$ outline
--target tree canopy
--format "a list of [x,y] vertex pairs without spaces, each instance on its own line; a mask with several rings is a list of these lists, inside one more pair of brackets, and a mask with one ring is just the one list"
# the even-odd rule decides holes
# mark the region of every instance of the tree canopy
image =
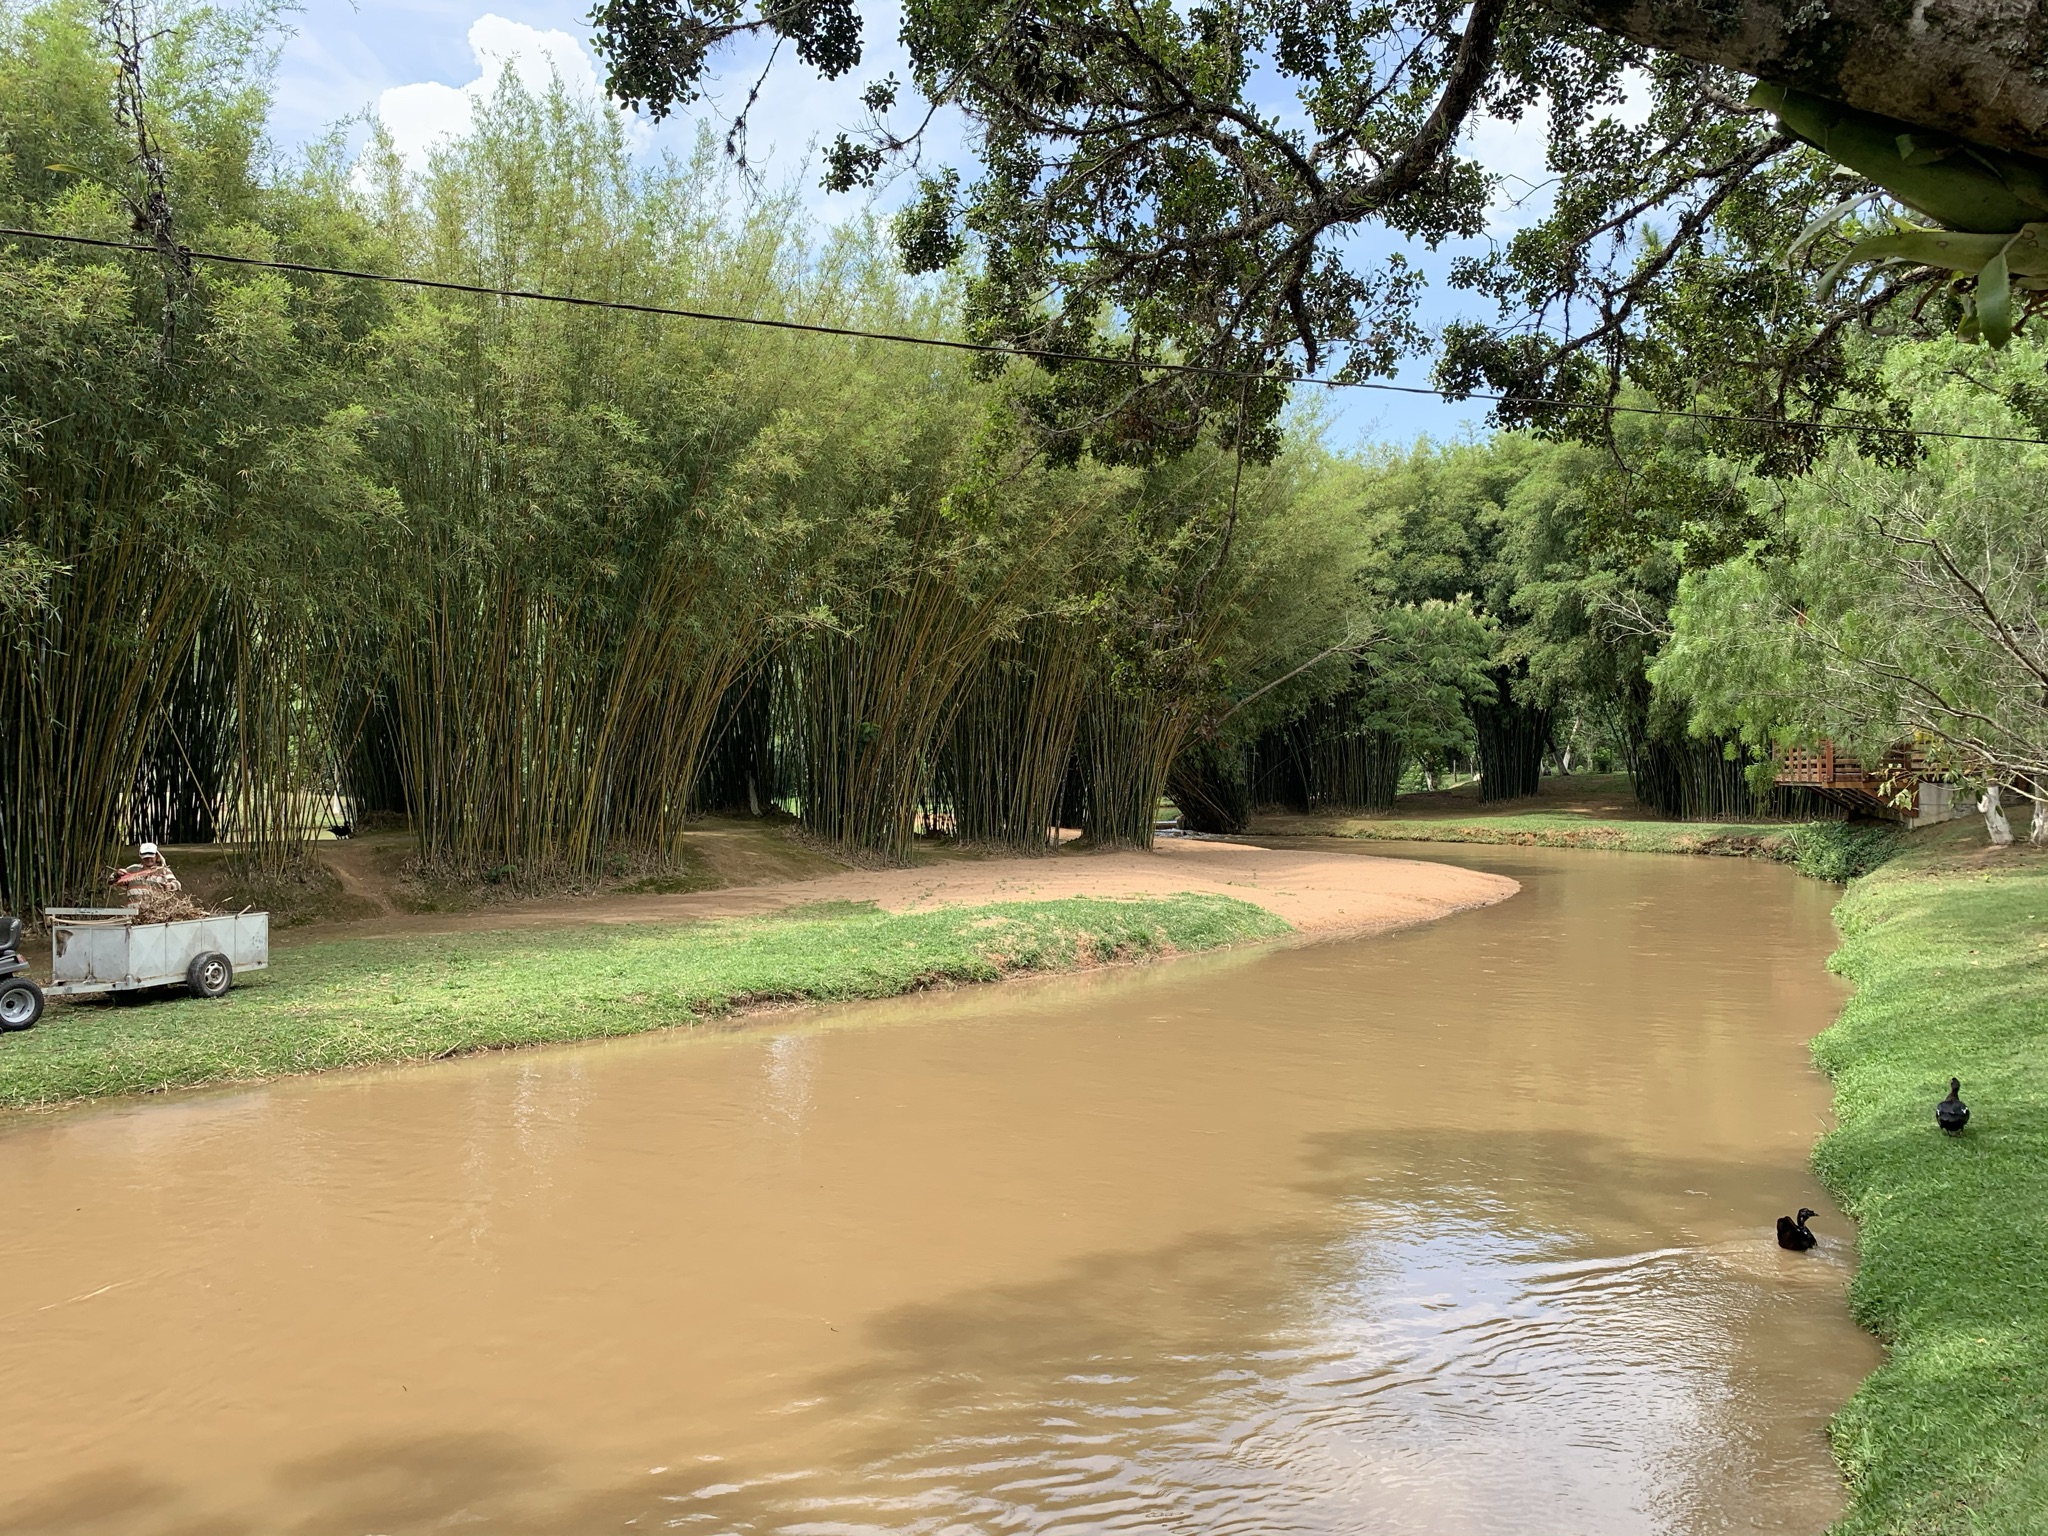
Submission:
[[[934,105],[959,110],[972,128],[972,166],[927,168],[897,238],[912,271],[936,270],[972,249],[966,317],[976,337],[1061,352],[1189,361],[1273,378],[1249,391],[1215,375],[1156,376],[1139,390],[1127,372],[1059,365],[1062,417],[1105,452],[1182,447],[1206,419],[1272,421],[1288,376],[1374,377],[1434,343],[1417,321],[1418,272],[1401,248],[1373,258],[1352,237],[1368,228],[1424,246],[1478,234],[1498,180],[1471,152],[1471,130],[1485,118],[1544,132],[1558,192],[1550,214],[1486,257],[1460,261],[1452,281],[1492,302],[1495,318],[1444,335],[1438,374],[1450,391],[1502,393],[1501,420],[1594,436],[1621,380],[1670,405],[1712,401],[1723,414],[1764,418],[1735,443],[1795,468],[1811,455],[1814,434],[1773,432],[1768,421],[1887,421],[1879,380],[1844,337],[1854,325],[1941,327],[1973,319],[1975,289],[1929,308],[1928,297],[1985,273],[1990,340],[2010,328],[2012,277],[2031,305],[2032,244],[1999,253],[2048,207],[2048,162],[2039,161],[2048,97],[2030,73],[2030,22],[1981,0],[1902,20],[1886,7],[1746,4],[1729,11],[1661,3],[1398,0],[1365,6],[1131,4],[1116,0],[1021,4],[917,0],[903,11],[912,80],[873,80],[863,94],[873,120],[840,136],[828,158],[828,183],[850,187],[913,158]],[[863,18],[853,0],[790,7],[705,0],[611,0],[592,11],[614,94],[659,113],[696,100],[721,48],[744,33],[787,38],[800,63],[834,79],[860,70]],[[1929,247],[1889,223],[1832,225],[1859,207],[1944,219],[1962,204],[1980,210],[1992,188],[2005,195],[1987,250]],[[1819,275],[1850,250],[1881,266],[1866,285],[1843,290]]]
[[[201,264],[168,285],[160,254],[7,244],[0,265],[10,299],[0,381],[0,777],[18,814],[0,821],[0,883],[15,903],[81,891],[120,835],[230,836],[278,866],[302,848],[315,804],[405,815],[421,866],[463,878],[574,879],[678,864],[689,817],[707,807],[794,812],[812,835],[861,857],[903,858],[919,828],[1030,849],[1060,820],[1105,843],[1147,841],[1163,786],[1205,825],[1241,825],[1252,804],[1383,807],[1413,767],[1479,766],[1489,796],[1528,793],[1547,762],[1626,765],[1644,802],[1672,815],[1746,814],[1762,804],[1745,774],[1774,748],[1828,734],[1872,752],[1904,730],[1951,742],[1958,773],[2039,777],[2021,672],[2032,652],[1972,620],[1930,552],[2005,573],[1986,601],[2031,634],[2028,445],[1919,445],[1879,429],[1910,419],[2025,438],[2042,430],[2039,348],[2022,335],[2001,352],[1838,324],[1772,251],[1783,219],[1840,189],[1819,157],[1719,94],[1707,71],[1540,12],[1502,16],[1476,110],[1563,100],[1579,156],[1554,216],[1467,277],[1534,312],[1577,281],[1571,257],[1639,168],[1592,111],[1637,67],[1653,82],[1655,137],[1762,159],[1714,200],[1701,240],[1617,246],[1628,287],[1583,348],[1559,330],[1455,333],[1445,367],[1528,369],[1604,404],[1703,407],[1702,414],[1605,416],[1584,442],[1554,396],[1523,410],[1534,430],[1396,451],[1336,452],[1272,368],[1248,377],[977,360],[870,339],[697,326],[645,315]],[[1018,222],[974,225],[975,257],[941,272],[903,270],[918,218],[814,229],[793,194],[740,195],[708,133],[692,156],[635,161],[614,116],[507,79],[417,177],[380,141],[352,160],[336,140],[287,165],[267,153],[264,23],[189,5],[153,46],[151,138],[182,239],[258,257],[930,336],[1031,334],[1144,361],[1214,356],[1248,368],[1310,343],[1282,302],[1197,315],[1191,296],[1257,273],[1191,264],[1151,309],[1087,283],[1152,280],[1091,244],[1042,245],[1029,283],[1003,254],[1061,175],[1073,218],[1108,217],[1108,169],[1046,160],[1008,185]],[[8,224],[124,239],[150,207],[114,40],[64,5],[0,10],[0,214]],[[1328,154],[1327,188],[1381,178],[1451,85],[1457,49],[1391,59],[1359,33],[1384,142]],[[1256,139],[1279,186],[1296,129],[1242,130],[1121,205],[1131,240],[1151,240],[1182,193],[1236,231]],[[1167,11],[1145,23],[1232,92],[1267,89],[1242,35]],[[1471,165],[1386,203],[1425,237],[1484,188]],[[1158,139],[1109,117],[1129,171],[1185,133],[1161,96]],[[1853,209],[1810,233],[1838,265],[1870,240]],[[1203,263],[1285,236],[1286,220],[1199,244]],[[1057,123],[1041,113],[1008,140],[1027,170]],[[1783,424],[1785,412],[1865,423],[1863,440]],[[1096,36],[1089,68],[1152,80]],[[940,190],[974,218],[995,181]],[[1305,41],[1294,80],[1343,74]],[[1957,706],[1948,725],[1914,702],[1930,689]],[[1296,19],[1329,46],[1337,17]]]
[[[1964,779],[2037,789],[2048,782],[2048,581],[2048,548],[2038,510],[2048,485],[2048,449],[2022,441],[1930,441],[1924,457],[1908,465],[1881,465],[1842,450],[1830,453],[1809,477],[1787,486],[1743,485],[1764,534],[1733,557],[1687,574],[1672,612],[1671,639],[1653,669],[1658,684],[1689,702],[1700,728],[1741,735],[1765,751],[1827,739],[1873,762],[1901,741],[1918,738],[1938,765]],[[2027,344],[1993,360],[1950,341],[1898,348],[1886,361],[1898,383],[1920,402],[1920,420],[1952,431],[2022,439],[2039,434],[2041,349]]]

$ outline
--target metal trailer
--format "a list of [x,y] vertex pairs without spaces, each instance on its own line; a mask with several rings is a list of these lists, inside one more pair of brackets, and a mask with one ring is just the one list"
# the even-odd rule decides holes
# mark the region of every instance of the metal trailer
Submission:
[[46,990],[52,997],[134,991],[152,987],[181,985],[195,996],[217,998],[229,991],[237,972],[268,968],[268,912],[254,911],[159,923],[137,922],[128,908],[45,908],[52,935],[52,983]]

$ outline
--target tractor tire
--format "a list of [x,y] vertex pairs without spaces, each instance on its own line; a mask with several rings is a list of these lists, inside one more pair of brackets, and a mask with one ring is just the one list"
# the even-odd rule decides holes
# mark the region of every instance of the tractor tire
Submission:
[[44,1011],[45,999],[40,987],[24,975],[0,981],[0,1030],[12,1032],[29,1029],[37,1023]]

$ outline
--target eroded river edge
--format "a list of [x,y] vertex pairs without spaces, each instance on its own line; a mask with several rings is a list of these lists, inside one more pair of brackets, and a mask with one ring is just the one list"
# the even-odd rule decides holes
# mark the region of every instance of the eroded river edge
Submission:
[[[70,1111],[5,1127],[0,1391],[32,1407],[0,1452],[0,1531],[500,1531],[1085,1529],[1470,1532],[1820,1530],[1842,1500],[1821,1426],[1878,1357],[1844,1306],[1850,1235],[1805,1165],[1830,1097],[1805,1048],[1838,1007],[1827,887],[1747,862],[1460,847],[1452,863],[1521,880],[1519,899],[1390,935],[789,1015],[746,1034],[651,1037]],[[1802,1260],[1770,1243],[1770,1219],[1801,1202],[1823,1210],[1824,1247]]]

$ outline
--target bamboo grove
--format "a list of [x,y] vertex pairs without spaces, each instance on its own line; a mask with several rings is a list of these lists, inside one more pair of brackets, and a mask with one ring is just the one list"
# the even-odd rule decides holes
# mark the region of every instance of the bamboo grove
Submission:
[[[903,858],[920,810],[943,802],[964,837],[1039,849],[1080,773],[1086,826],[1100,841],[1148,842],[1167,766],[1217,689],[1212,671],[1268,549],[1321,557],[1285,462],[1235,477],[1214,443],[1165,467],[1049,466],[1021,430],[1020,382],[913,348],[201,266],[168,313],[155,260],[18,243],[5,252],[5,642],[0,649],[0,898],[18,908],[88,891],[123,838],[232,839],[258,862],[286,862],[335,814],[403,813],[427,866],[542,879],[669,864],[700,808],[794,806],[813,835],[859,856]],[[266,167],[260,38],[220,12],[177,11],[152,83],[183,238],[198,247],[482,283],[932,334],[955,324],[949,292],[905,283],[874,226],[817,232],[789,199],[733,200],[712,156],[637,166],[611,116],[507,81],[468,134],[415,177],[380,143],[352,161],[328,145],[286,172]],[[6,223],[124,238],[131,168],[98,37],[75,9],[5,13]],[[1251,553],[1190,593],[1228,526]],[[1169,668],[1148,662],[1162,612],[1172,618]]]
[[[1239,458],[1226,433],[1137,464],[1042,451],[1039,371],[884,343],[203,264],[170,285],[157,257],[10,241],[0,253],[0,905],[17,911],[89,893],[124,840],[231,841],[257,866],[285,868],[334,817],[402,817],[422,865],[461,878],[578,879],[674,865],[699,813],[790,811],[813,837],[857,859],[903,860],[920,825],[993,847],[1042,852],[1059,825],[1106,845],[1147,845],[1165,792],[1195,827],[1235,828],[1256,800],[1310,807],[1389,804],[1404,771],[1485,757],[1490,788],[1528,778],[1559,737],[1496,570],[1499,518],[1473,512],[1443,549],[1443,508],[1512,501],[1435,493],[1452,460],[1342,458],[1297,414],[1275,452]],[[152,52],[152,103],[182,240],[201,250],[902,333],[956,332],[955,291],[903,278],[882,224],[814,227],[795,196],[739,195],[708,143],[692,159],[634,157],[615,115],[505,78],[465,135],[410,171],[381,140],[350,156],[339,137],[285,163],[266,146],[265,16],[171,8]],[[126,241],[134,228],[135,162],[102,39],[78,6],[0,7],[0,222]]]

